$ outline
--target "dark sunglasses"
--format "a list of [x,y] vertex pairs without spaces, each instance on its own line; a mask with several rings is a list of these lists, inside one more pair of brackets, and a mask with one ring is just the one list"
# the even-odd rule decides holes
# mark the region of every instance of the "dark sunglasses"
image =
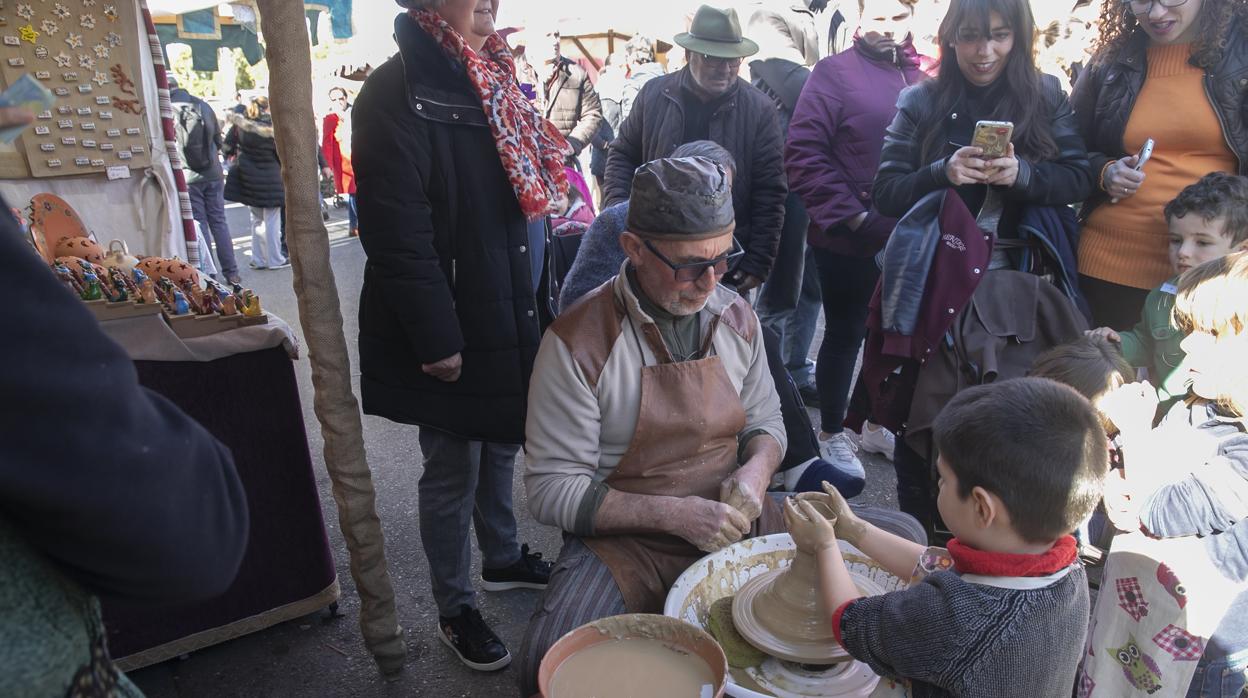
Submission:
[[702,60],[712,65],[719,65],[724,64],[732,66],[740,66],[744,59],[740,57],[727,58],[723,57],[712,56],[702,53],[697,54],[702,58]]
[[724,255],[712,259],[680,264],[674,263],[665,256],[648,240],[643,241],[644,246],[664,263],[673,271],[675,280],[679,282],[694,282],[701,278],[705,273],[707,269],[713,269],[717,277],[726,274],[731,264],[744,255],[744,251],[733,237],[733,250]]

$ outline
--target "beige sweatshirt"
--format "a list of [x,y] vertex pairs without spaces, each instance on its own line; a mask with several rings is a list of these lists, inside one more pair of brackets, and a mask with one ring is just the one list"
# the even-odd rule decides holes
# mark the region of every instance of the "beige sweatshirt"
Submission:
[[[573,357],[586,355],[586,346],[570,347],[563,337],[573,335],[569,328],[556,325],[542,340],[530,383],[525,447],[527,459],[525,481],[530,511],[537,521],[571,532],[584,532],[584,525],[577,527],[577,516],[587,492],[610,475],[628,447],[637,424],[641,395],[640,374],[644,359],[645,366],[658,363],[645,340],[633,331],[655,321],[643,312],[622,271],[611,283],[611,291],[626,310],[631,322],[623,321],[596,374],[588,376],[583,363]],[[740,395],[747,419],[742,435],[759,429],[776,440],[783,450],[788,446],[778,398],[768,367],[757,317],[743,302],[733,309],[748,326],[735,328],[726,320],[719,323],[712,341],[732,384]],[[698,318],[705,332],[712,316],[722,316],[739,297],[731,290],[719,285]]]

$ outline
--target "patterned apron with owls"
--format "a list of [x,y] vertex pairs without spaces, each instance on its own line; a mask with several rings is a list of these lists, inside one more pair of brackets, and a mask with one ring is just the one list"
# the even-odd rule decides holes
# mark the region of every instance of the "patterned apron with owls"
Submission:
[[1185,696],[1208,641],[1239,589],[1212,564],[1199,537],[1156,539],[1139,532],[1114,537],[1090,624],[1084,661],[1076,681],[1077,698],[1105,698],[1147,694],[1156,698]]

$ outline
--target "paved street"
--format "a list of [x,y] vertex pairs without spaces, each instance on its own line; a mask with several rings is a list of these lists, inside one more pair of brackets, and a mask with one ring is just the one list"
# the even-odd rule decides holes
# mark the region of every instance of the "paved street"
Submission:
[[[487,675],[464,668],[434,635],[438,613],[430,597],[427,567],[417,527],[417,480],[421,471],[416,429],[372,417],[364,417],[365,441],[378,495],[377,504],[386,537],[388,560],[409,652],[406,669],[391,682],[384,681],[364,647],[358,628],[358,604],[323,460],[320,430],[312,411],[312,388],[309,363],[305,356],[295,363],[323,511],[343,593],[339,617],[331,619],[322,613],[302,618],[174,660],[135,672],[130,676],[150,697],[213,696],[517,696],[515,667]],[[336,209],[330,227],[332,262],[340,295],[354,377],[359,378],[356,348],[358,299],[365,256],[357,240],[347,237],[345,209]],[[264,308],[288,321],[302,337],[289,270],[259,271],[250,269],[247,209],[235,205],[228,212],[244,284],[261,295]],[[514,591],[479,595],[481,611],[515,655],[538,591]],[[559,532],[534,522],[528,514],[518,467],[514,485],[520,539],[552,560],[558,554]],[[892,466],[876,456],[864,457],[868,475],[868,489],[856,501],[896,508]],[[222,405],[222,409],[246,407]]]

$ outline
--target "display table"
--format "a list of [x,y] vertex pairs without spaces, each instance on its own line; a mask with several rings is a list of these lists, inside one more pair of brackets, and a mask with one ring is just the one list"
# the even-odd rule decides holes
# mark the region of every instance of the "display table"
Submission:
[[141,384],[171,400],[231,449],[248,501],[250,517],[249,544],[236,579],[224,595],[198,604],[154,605],[109,601],[102,606],[110,650],[120,668],[127,672],[313,612],[337,601],[340,593],[334,563],[326,536],[292,360],[297,346],[286,324],[270,315],[270,324],[184,341],[171,334],[159,315],[100,324],[132,354]]

